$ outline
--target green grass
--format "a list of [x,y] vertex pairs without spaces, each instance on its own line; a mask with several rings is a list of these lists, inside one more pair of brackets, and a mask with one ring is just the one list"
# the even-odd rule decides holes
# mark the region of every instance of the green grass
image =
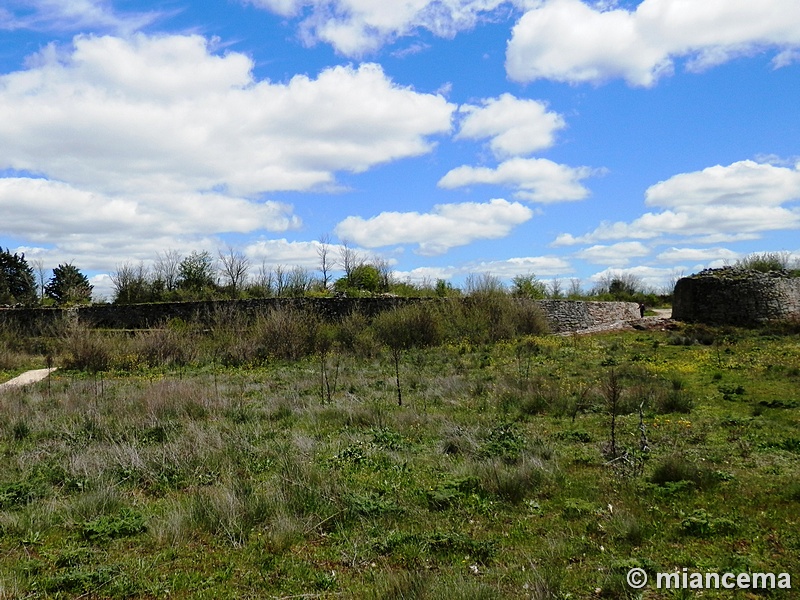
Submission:
[[[673,332],[618,333],[581,337],[531,337],[476,343],[451,339],[440,346],[405,350],[400,365],[404,405],[397,405],[392,354],[364,342],[369,351],[353,354],[336,346],[325,357],[329,377],[338,377],[330,398],[322,386],[318,354],[291,361],[272,358],[248,365],[200,360],[213,341],[193,331],[186,361],[137,360],[138,352],[161,332],[140,338],[111,335],[109,344],[80,346],[107,359],[105,372],[58,370],[50,382],[0,394],[0,598],[536,598],[636,598],[624,581],[626,569],[788,572],[800,577],[800,338],[740,330],[703,330],[710,344],[686,342],[697,330]],[[617,457],[610,454],[609,380],[612,370],[622,393],[615,408]],[[35,363],[44,359],[32,353],[14,361]],[[649,588],[643,598],[672,598]],[[706,591],[703,598],[727,598],[722,592]]]

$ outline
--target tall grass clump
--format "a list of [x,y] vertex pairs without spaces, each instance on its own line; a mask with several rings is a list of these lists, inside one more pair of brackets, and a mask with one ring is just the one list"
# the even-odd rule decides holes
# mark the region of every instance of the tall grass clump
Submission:
[[64,356],[64,364],[65,368],[97,373],[108,369],[115,354],[114,341],[112,337],[91,329],[84,325],[75,323],[68,329],[62,341],[62,352]]
[[258,317],[253,325],[253,337],[256,342],[258,358],[263,360],[271,358],[294,360],[313,354],[317,347],[316,339],[321,323],[320,317],[315,313],[288,308],[278,307],[269,310]]

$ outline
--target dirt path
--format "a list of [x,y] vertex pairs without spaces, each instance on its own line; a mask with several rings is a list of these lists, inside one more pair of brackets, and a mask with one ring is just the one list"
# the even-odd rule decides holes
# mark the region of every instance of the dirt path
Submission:
[[56,370],[56,367],[52,368],[47,368],[28,371],[4,383],[0,384],[0,391],[11,388],[18,387],[35,383],[44,379],[52,372]]

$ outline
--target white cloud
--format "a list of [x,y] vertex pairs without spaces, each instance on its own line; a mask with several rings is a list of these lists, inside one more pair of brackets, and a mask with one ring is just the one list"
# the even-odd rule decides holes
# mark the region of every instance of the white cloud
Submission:
[[775,207],[792,200],[800,199],[800,164],[794,168],[780,167],[769,164],[745,160],[726,166],[717,165],[697,172],[680,174],[650,187],[646,192],[646,203],[650,205],[671,208],[695,205],[737,207]]
[[5,9],[0,8],[0,30],[16,30],[20,29],[43,30],[74,31],[90,29],[115,32],[126,34],[131,33],[151,23],[158,18],[159,12],[124,13],[115,11],[109,0],[8,0]]
[[447,280],[466,276],[477,273],[485,273],[493,275],[507,281],[519,275],[535,274],[537,278],[544,276],[558,276],[572,272],[572,266],[565,258],[554,256],[535,256],[531,257],[514,257],[504,260],[473,262],[459,266],[433,267],[421,267],[408,271],[396,271],[395,275],[398,279],[419,283],[431,283],[438,279],[443,279]]
[[484,167],[460,166],[448,172],[438,183],[439,187],[450,189],[477,184],[484,184],[505,186],[517,190],[513,197],[523,200],[543,203],[578,200],[588,197],[589,192],[579,181],[598,172],[587,167],[571,167],[540,158],[513,158],[501,163],[496,169]]
[[384,212],[369,219],[353,216],[347,218],[336,226],[335,233],[341,239],[348,239],[368,248],[402,244],[418,244],[418,254],[435,255],[445,253],[451,248],[468,244],[476,240],[501,238],[507,236],[514,227],[527,221],[534,215],[532,210],[518,203],[512,203],[502,199],[494,199],[486,203],[437,204],[432,213],[405,212]]
[[503,260],[474,263],[467,265],[461,269],[461,273],[488,273],[504,279],[510,279],[518,275],[533,273],[537,276],[556,276],[570,273],[573,269],[569,262],[565,258],[554,256],[537,256],[535,257],[515,257]]
[[393,271],[394,277],[401,281],[405,281],[417,284],[431,284],[439,279],[448,280],[452,278],[458,274],[458,269],[451,267],[420,267],[407,271]]
[[464,105],[458,110],[466,115],[456,139],[483,139],[490,138],[490,146],[495,155],[501,157],[526,155],[553,145],[555,132],[566,126],[562,115],[547,110],[546,104],[533,100],[523,100],[506,93],[497,98],[482,100],[482,106]]
[[[421,94],[392,82],[376,64],[325,69],[315,79],[298,75],[284,84],[253,80],[251,59],[241,54],[214,55],[202,36],[134,36],[130,38],[78,36],[71,49],[47,48],[31,60],[28,69],[0,76],[0,168],[10,175],[0,179],[1,233],[27,234],[31,240],[72,252],[80,245],[96,251],[123,247],[111,234],[139,235],[139,244],[151,251],[150,241],[175,235],[173,246],[224,232],[283,231],[300,225],[290,206],[263,200],[264,194],[279,190],[304,190],[334,185],[337,171],[360,172],[379,164],[430,152],[434,135],[449,133],[454,106],[438,95]],[[106,259],[111,266],[121,259],[118,255]]]
[[304,190],[333,181],[335,171],[361,171],[385,162],[426,153],[433,147],[427,136],[448,132],[454,107],[439,96],[418,93],[389,81],[377,64],[326,69],[315,79],[298,75],[284,85],[252,80],[250,59],[240,54],[212,55],[205,40],[198,36],[138,37],[132,39],[76,37],[74,52],[61,60],[51,52],[44,53],[36,67],[0,78],[0,109],[5,117],[0,125],[0,165],[37,172],[58,179],[106,191],[172,188],[202,190],[224,187],[234,194],[250,195],[277,190]]
[[681,248],[673,247],[658,254],[656,258],[661,262],[671,264],[684,262],[705,263],[710,264],[722,261],[732,262],[740,258],[740,254],[734,251],[724,248],[719,247],[709,248]]
[[[322,244],[318,241],[288,241],[284,239],[261,239],[246,245],[242,251],[256,264],[263,264],[271,268],[279,266],[286,266],[290,267],[299,266],[314,271],[319,267],[320,263],[319,251]],[[343,245],[329,243],[327,261],[333,265],[332,271],[338,271],[337,262]],[[349,248],[359,256],[367,256],[366,252],[360,248]]]
[[544,0],[535,4],[515,25],[507,50],[506,66],[509,76],[516,81],[531,81],[542,78],[574,83],[595,82],[621,77],[633,85],[650,86],[661,76],[672,72],[676,58],[686,59],[689,70],[700,70],[764,48],[776,48],[782,51],[774,63],[776,67],[790,63],[797,57],[792,52],[800,47],[800,5],[794,0],[704,0],[700,2],[685,0],[644,0],[633,10],[600,5],[592,6],[580,0]]
[[709,244],[756,239],[765,231],[791,230],[800,228],[800,208],[782,206],[800,200],[800,165],[790,168],[742,160],[726,167],[716,166],[692,173],[680,174],[650,187],[645,194],[647,204],[667,208],[661,212],[648,212],[631,222],[603,222],[593,231],[581,237],[563,233],[556,238],[553,246],[563,246],[617,239],[652,239],[665,235],[674,235],[694,238],[696,242]]
[[473,27],[483,15],[492,12],[501,5],[508,4],[508,0],[393,0],[389,2],[382,0],[246,0],[252,4],[288,17],[303,15],[300,25],[301,35],[308,44],[320,41],[331,44],[338,52],[350,56],[359,56],[372,51],[399,37],[411,34],[415,29],[424,28],[441,37],[453,37],[457,32]]
[[620,242],[620,243],[609,245],[595,245],[580,251],[575,254],[576,257],[586,260],[594,264],[606,264],[615,267],[621,267],[630,263],[631,259],[644,257],[650,254],[650,249],[640,242]]
[[254,202],[214,193],[170,194],[109,195],[83,190],[65,183],[33,178],[0,178],[0,208],[3,214],[2,229],[38,243],[80,236],[134,236],[140,239],[159,235],[184,236],[196,236],[208,232],[222,233],[227,232],[245,233],[257,230],[285,231],[299,226],[299,219],[293,215],[291,206],[275,202]]

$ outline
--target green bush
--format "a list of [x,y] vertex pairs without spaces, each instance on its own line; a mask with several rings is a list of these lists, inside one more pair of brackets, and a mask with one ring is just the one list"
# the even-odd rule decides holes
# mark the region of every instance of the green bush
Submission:
[[681,454],[673,454],[666,457],[659,462],[655,468],[650,478],[651,482],[657,485],[664,485],[671,483],[686,481],[691,483],[698,488],[703,488],[708,486],[715,480],[710,470],[698,466]]

